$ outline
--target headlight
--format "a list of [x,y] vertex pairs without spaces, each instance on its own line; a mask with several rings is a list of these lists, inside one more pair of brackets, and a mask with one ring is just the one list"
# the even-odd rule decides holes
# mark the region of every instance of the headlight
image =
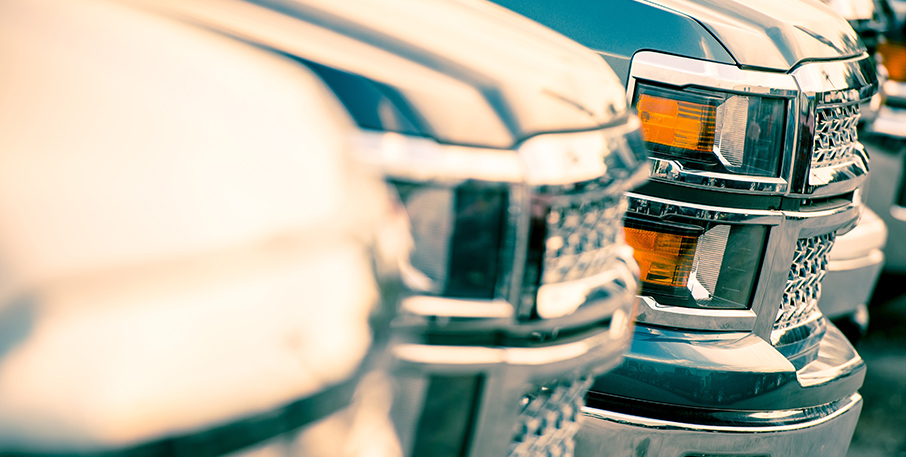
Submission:
[[763,253],[767,231],[765,226],[704,223],[697,221],[689,223],[646,219],[631,214],[624,220],[626,241],[634,250],[634,256],[641,269],[642,294],[652,296],[663,304],[696,308],[745,309],[749,307]]
[[431,280],[417,288],[442,296],[489,299],[494,298],[502,239],[506,222],[505,216],[508,203],[508,195],[505,185],[470,182],[451,187],[434,184],[414,184],[394,182],[409,215],[416,247],[411,260],[412,265]]
[[642,123],[642,129],[649,154],[654,157],[676,160],[685,167],[705,171],[767,177],[777,177],[781,157],[786,106],[785,99],[742,95],[692,88],[682,90],[639,84],[634,102]]

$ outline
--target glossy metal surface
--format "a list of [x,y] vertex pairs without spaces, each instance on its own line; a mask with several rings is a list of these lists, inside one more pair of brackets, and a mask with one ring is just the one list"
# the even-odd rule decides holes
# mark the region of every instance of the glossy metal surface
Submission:
[[[825,407],[822,414],[809,419],[810,411],[804,414],[801,410],[727,412],[726,417],[728,425],[723,426],[659,420],[589,408],[585,408],[586,423],[577,438],[576,456],[583,457],[610,455],[655,455],[661,457],[711,456],[730,457],[807,456],[844,457],[862,407],[862,399],[857,393]],[[789,425],[771,426],[771,418],[776,417],[781,424],[785,418],[799,418],[805,416],[805,420]]]
[[[544,134],[528,139],[515,150],[474,147],[445,144],[429,139],[389,132],[363,131],[355,137],[355,152],[360,162],[370,164],[391,178],[447,185],[455,185],[470,179],[537,186],[546,185],[559,186],[593,179],[630,167],[635,168],[641,165],[624,138],[639,129],[639,119],[624,115],[607,128],[571,133]],[[640,174],[621,184],[627,188],[636,187],[644,178]]]
[[[524,320],[514,313],[514,306],[503,300],[466,300],[416,295],[403,300],[402,309],[405,313],[395,323],[401,330],[414,331],[440,332],[450,335],[450,344],[463,335],[486,334],[482,344],[490,345],[494,341],[492,332],[502,332],[512,338],[511,344],[521,346],[554,339],[558,331],[572,329],[587,329],[607,325],[608,320],[617,320],[627,331],[635,292],[638,288],[636,265],[629,254],[623,253],[610,266],[610,271],[602,275],[561,285],[569,290],[565,292],[581,297],[579,307],[570,313],[547,319]],[[624,315],[626,319],[614,316],[618,314]],[[610,326],[617,325],[611,321]]]
[[641,50],[633,55],[630,79],[626,84],[628,99],[632,99],[635,88],[634,81],[640,79],[662,82],[681,87],[696,86],[737,93],[790,98],[796,96],[800,89],[793,77],[784,73],[760,71],[752,69],[744,69],[732,64],[713,62],[694,58],[686,54],[675,55],[664,51]]
[[718,188],[722,191],[744,193],[784,194],[788,187],[788,182],[782,178],[767,178],[735,175],[731,174],[708,172],[686,169],[678,162],[671,160],[659,158],[650,158],[651,164],[651,178],[653,179],[705,187]]
[[740,66],[787,71],[804,61],[817,60],[829,60],[856,56],[865,52],[865,48],[847,22],[833,9],[819,2],[790,2],[779,0],[766,1],[758,0],[702,0],[693,2],[688,0],[652,0],[651,3],[664,6],[695,18],[725,46]]
[[[513,429],[522,418],[519,408],[526,395],[567,375],[585,375],[612,367],[627,348],[639,271],[617,228],[625,210],[621,194],[647,179],[648,171],[639,136],[639,122],[623,105],[612,108],[610,122],[589,130],[577,122],[564,132],[538,134],[523,141],[511,150],[452,145],[430,139],[380,132],[362,132],[357,138],[361,159],[389,175],[402,188],[428,186],[449,192],[483,186],[505,194],[502,212],[500,251],[486,253],[499,259],[499,266],[492,273],[496,285],[487,298],[437,297],[422,289],[402,302],[402,314],[394,323],[401,342],[393,348],[395,372],[409,386],[402,401],[411,406],[398,416],[405,449],[419,449],[431,440],[422,425],[431,421],[428,404],[437,409],[437,398],[424,398],[437,377],[479,379],[471,390],[477,402],[473,409],[460,409],[468,418],[468,440],[452,435],[467,455],[504,455]],[[429,241],[449,250],[457,231],[452,229]],[[421,207],[413,220],[452,208]],[[543,276],[533,282],[526,272],[543,270]],[[545,222],[542,243],[538,245],[538,224]],[[596,236],[609,227],[609,236]],[[569,262],[575,256],[587,262]],[[569,437],[554,433],[568,443]]]
[[422,132],[442,142],[506,149],[532,135],[552,131],[593,129],[609,123],[623,108],[626,102],[612,91],[620,83],[601,59],[563,37],[500,8],[474,2],[467,7],[446,2],[399,1],[395,2],[301,2],[289,0],[225,1],[212,2],[146,1],[147,7],[190,19],[256,43],[310,59],[320,64],[369,79],[404,98],[424,127]]
[[635,317],[636,322],[640,324],[651,324],[693,330],[734,331],[750,331],[754,326],[757,315],[751,310],[738,310],[704,309],[664,305],[657,302],[656,298],[649,296],[641,296],[639,308]]
[[571,0],[556,3],[544,0],[494,0],[498,3],[564,34],[584,45],[601,53],[624,83],[628,77],[630,60],[639,49],[657,49],[669,54],[685,55],[696,60],[718,62],[732,65],[736,63],[724,46],[702,27],[696,20],[673,9],[660,7],[649,2],[633,0],[613,0],[606,2],[591,0]]
[[799,117],[802,122],[788,122],[784,145],[784,154],[778,178],[754,178],[686,170],[680,165],[667,160],[653,159],[652,178],[672,182],[709,187],[731,192],[761,192],[779,194],[790,192],[807,197],[820,197],[837,195],[850,191],[863,183],[868,172],[867,159],[861,144],[855,143],[855,153],[848,159],[816,167],[811,166],[815,137],[815,111],[820,107],[833,107],[843,103],[857,103],[868,98],[877,90],[875,72],[867,55],[835,62],[807,63],[797,68],[790,74],[782,74],[740,69],[735,66],[703,61],[643,50],[634,56],[627,88],[627,97],[632,100],[638,80],[665,82],[676,85],[788,98],[788,116],[792,119]]
[[812,167],[812,151],[815,146],[816,124],[815,111],[821,107],[830,107],[856,103],[869,99],[878,89],[877,77],[874,65],[869,57],[864,54],[851,59],[833,62],[818,62],[805,64],[798,67],[791,73],[801,88],[802,92],[799,98],[799,112],[801,129],[798,138],[799,151],[794,161],[793,175],[794,183],[791,189],[793,195],[818,197],[842,194],[856,188],[862,184],[868,171],[867,159],[861,145],[857,143],[855,154],[850,160],[824,167]]
[[725,208],[713,206],[688,203],[680,200],[653,197],[632,192],[626,192],[629,202],[629,212],[660,218],[680,217],[706,221],[729,223],[755,224],[762,225],[779,225],[783,219],[784,215],[781,211],[763,210],[753,210],[734,208]]
[[864,363],[843,335],[834,326],[827,326],[816,355],[798,369],[768,341],[746,332],[696,332],[637,326],[630,351],[620,366],[597,379],[591,391],[605,396],[596,400],[599,409],[613,409],[606,406],[620,398],[640,400],[674,406],[711,409],[758,410],[787,409],[822,405],[853,394],[861,384],[864,376]]

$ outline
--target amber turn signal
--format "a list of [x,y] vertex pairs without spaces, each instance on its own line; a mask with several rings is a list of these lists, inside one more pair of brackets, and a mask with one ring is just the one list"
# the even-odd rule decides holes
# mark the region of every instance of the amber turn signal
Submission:
[[642,224],[627,223],[625,229],[625,240],[634,250],[634,256],[640,267],[642,282],[652,284],[676,288],[685,288],[692,270],[695,253],[701,228],[694,226],[665,224],[660,222],[645,222],[652,227],[638,227]]
[[686,101],[676,100],[648,94],[641,94],[638,99],[637,108],[642,124],[642,128],[646,141],[678,148],[703,152],[709,152],[713,149],[715,137],[716,107],[709,105]]

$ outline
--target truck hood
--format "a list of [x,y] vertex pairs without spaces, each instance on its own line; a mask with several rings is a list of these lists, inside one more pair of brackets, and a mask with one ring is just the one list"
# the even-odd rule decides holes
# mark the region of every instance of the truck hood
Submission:
[[445,143],[507,148],[530,136],[543,133],[592,129],[609,123],[626,110],[624,89],[605,61],[582,46],[549,29],[495,5],[473,0],[450,1],[400,0],[321,2],[302,2],[293,0],[221,1],[200,1],[187,5],[181,1],[139,1],[149,8],[177,15],[301,59],[370,80],[414,111],[414,117],[427,126],[425,134]]
[[830,7],[817,1],[795,0],[645,0],[646,2],[679,12],[697,20],[726,47],[737,63],[743,66],[788,71],[804,60],[828,60],[852,57],[862,54],[866,49],[848,23]]

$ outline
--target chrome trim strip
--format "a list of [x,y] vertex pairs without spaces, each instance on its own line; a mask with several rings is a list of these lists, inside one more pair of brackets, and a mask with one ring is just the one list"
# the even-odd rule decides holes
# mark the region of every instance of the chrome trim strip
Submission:
[[635,54],[632,59],[627,95],[630,101],[633,97],[637,78],[663,82],[678,86],[698,86],[746,94],[790,98],[796,97],[799,91],[799,87],[790,75],[742,69],[734,65],[699,60],[651,51],[642,51]]
[[523,161],[524,181],[530,185],[567,185],[599,178],[613,173],[608,168],[608,163],[615,162],[625,165],[628,172],[630,167],[636,167],[641,160],[632,149],[627,140],[629,135],[640,130],[641,123],[637,116],[627,114],[620,122],[597,130],[567,133],[557,133],[537,135],[526,140],[518,147],[518,152]]
[[679,216],[693,219],[726,223],[752,224],[763,225],[779,225],[783,219],[782,211],[735,209],[688,203],[627,192],[629,204],[628,212],[642,214],[656,217]]
[[[854,202],[830,209],[814,211],[783,211],[783,213],[788,219],[799,220],[805,220],[828,217],[845,213],[851,211],[858,210],[861,215],[861,208],[865,205],[860,202],[854,201]],[[858,217],[858,214],[853,217]]]
[[[813,427],[829,422],[846,413],[858,405],[862,399],[861,395],[857,391],[847,399],[844,404],[828,415],[804,422],[794,424],[777,426],[728,426],[693,424],[654,419],[613,412],[585,406],[582,410],[583,415],[589,418],[624,424],[637,427],[671,430],[680,430],[694,432],[713,432],[750,434],[757,433],[796,431]],[[750,412],[742,411],[738,412],[738,422],[745,422],[747,417],[756,417],[766,415],[777,415],[792,414],[798,410],[780,410],[776,411]],[[755,420],[759,422],[764,420]]]
[[[601,332],[582,340],[553,346],[523,348],[519,347],[449,346],[422,344],[398,344],[392,348],[392,352],[399,361],[418,364],[439,365],[494,365],[501,364],[526,367],[555,364],[579,359],[595,353],[598,348],[614,340],[610,332]],[[622,310],[618,310],[613,316],[622,323],[627,322]],[[616,337],[622,336],[625,331],[621,330]]]
[[640,304],[635,319],[637,323],[660,325],[692,330],[727,331],[752,331],[757,315],[751,309],[741,310],[689,308],[659,304],[652,296],[640,296]]
[[[795,80],[799,88],[822,105],[844,104],[864,101],[870,98],[878,89],[877,79],[872,83],[865,79],[866,74],[874,74],[875,70],[868,54],[864,53],[860,56],[840,61],[824,62],[811,62],[800,66],[793,70],[790,74]],[[834,92],[828,94],[824,92]]]
[[423,182],[427,181],[442,182],[453,184],[469,179],[514,183],[523,181],[523,166],[519,155],[514,151],[440,144],[431,139],[409,136],[391,132],[362,131],[352,136],[353,150],[359,161],[377,168],[389,177]]
[[508,319],[513,317],[515,313],[513,306],[504,300],[481,300],[477,299],[469,300],[430,296],[413,296],[402,299],[400,311],[426,317],[446,317],[488,319]]
[[[392,178],[424,182],[428,181],[455,184],[470,179],[509,183],[523,183],[531,185],[566,185],[599,178],[613,172],[607,167],[610,162],[625,165],[628,173],[638,167],[638,160],[627,141],[627,136],[639,130],[640,122],[637,117],[627,115],[622,122],[595,130],[579,132],[543,134],[528,139],[515,150],[487,148],[442,144],[428,138],[415,137],[392,132],[362,131],[352,136],[353,149],[359,161],[377,168],[384,174]],[[627,187],[638,184],[637,179],[632,179]]]
[[758,177],[690,170],[685,169],[681,164],[673,160],[652,157],[648,159],[652,163],[651,179],[661,180],[669,182],[679,182],[692,185],[718,188],[730,192],[748,193],[755,192],[767,194],[782,194],[790,190],[787,181],[782,178]]
[[861,146],[853,160],[833,165],[810,169],[808,180],[808,187],[805,194],[793,194],[793,196],[802,196],[808,198],[813,198],[838,195],[848,192],[862,185],[870,170],[866,165],[868,161],[861,152]]

